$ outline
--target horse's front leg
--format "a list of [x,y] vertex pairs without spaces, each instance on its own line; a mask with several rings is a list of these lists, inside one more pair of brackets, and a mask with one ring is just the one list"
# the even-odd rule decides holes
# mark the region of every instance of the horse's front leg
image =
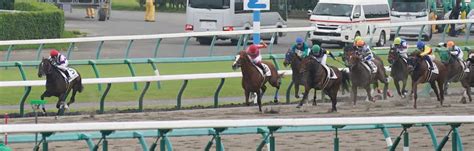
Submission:
[[295,96],[295,98],[300,98],[299,92],[299,88],[300,86],[299,82],[296,82],[295,80],[294,84]]
[[406,77],[402,82],[402,92],[403,98],[405,98],[408,92],[406,89],[407,81]]
[[[317,101],[316,103],[317,95],[317,91],[318,90],[314,89],[313,103],[312,105],[315,106],[317,106]],[[324,99],[324,95],[322,91],[321,101],[322,100]]]
[[357,86],[356,86],[353,84],[352,86],[351,95],[353,103],[353,107],[355,107],[356,103],[357,95]]
[[250,93],[248,90],[245,90],[244,95],[245,93],[245,103],[248,107],[250,105],[249,101],[249,97]]
[[75,102],[75,96],[77,92],[77,90],[73,90],[72,93],[71,97],[68,103],[67,102],[67,106],[68,106],[73,103]]
[[403,93],[401,89],[400,88],[399,82],[401,81],[397,80],[394,80],[394,84],[396,88],[397,92],[401,98],[404,98],[404,95],[401,93]]
[[305,86],[305,90],[303,94],[303,97],[299,104],[297,105],[297,109],[298,108],[302,107],[304,102],[306,102],[308,98],[308,94],[311,89],[312,88],[310,88],[307,86]]
[[258,103],[259,112],[263,113],[262,112],[262,102],[261,101],[263,93],[263,90],[258,90],[257,93],[257,105]]
[[370,84],[368,87],[367,85],[364,89],[366,90],[367,96],[368,101],[376,102],[375,101],[373,98],[371,93],[372,91],[370,87]]
[[417,109],[417,88],[418,82],[416,81],[415,80],[412,84],[412,91],[414,104],[413,105],[414,108]]
[[[49,91],[46,91],[40,96],[41,100],[44,100],[45,97],[50,97],[51,95],[47,92]],[[45,106],[43,103],[42,108],[43,114],[46,115],[46,111]]]

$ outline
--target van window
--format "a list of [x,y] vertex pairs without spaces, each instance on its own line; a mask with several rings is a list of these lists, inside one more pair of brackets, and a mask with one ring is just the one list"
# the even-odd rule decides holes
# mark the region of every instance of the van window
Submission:
[[353,5],[343,4],[322,3],[321,3],[318,3],[315,8],[313,12],[313,15],[331,16],[335,16],[350,17],[352,11]]
[[424,11],[426,10],[428,6],[426,2],[425,1],[427,0],[393,0],[392,5],[392,9],[393,11],[402,12],[419,12]]
[[353,17],[355,18],[359,18],[361,14],[361,7],[362,6],[358,5],[354,8],[354,13],[353,14],[359,13],[358,14],[360,15],[357,17]]
[[365,5],[363,6],[365,17],[366,18],[379,18],[390,17],[389,14],[389,12],[388,5],[384,4],[379,4],[377,5]]
[[190,7],[195,8],[213,9],[226,9],[230,8],[230,0],[189,0],[189,3]]

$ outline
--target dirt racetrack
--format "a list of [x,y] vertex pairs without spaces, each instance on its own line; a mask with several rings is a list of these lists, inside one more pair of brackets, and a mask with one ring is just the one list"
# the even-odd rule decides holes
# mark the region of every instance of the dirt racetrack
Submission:
[[[419,102],[418,109],[413,109],[412,104],[406,105],[406,100],[403,100],[396,96],[387,101],[380,101],[373,103],[359,101],[356,107],[346,102],[339,102],[338,107],[339,113],[326,113],[331,105],[327,103],[321,103],[316,106],[306,106],[302,109],[297,109],[294,104],[288,105],[281,105],[265,106],[266,109],[271,108],[280,112],[276,114],[265,114],[257,113],[257,106],[247,107],[242,107],[169,111],[139,113],[71,116],[64,117],[59,120],[54,120],[54,117],[41,117],[39,121],[41,123],[89,122],[110,121],[131,121],[154,120],[227,119],[247,119],[270,118],[306,118],[329,117],[392,116],[445,115],[474,115],[474,103],[461,104],[453,100],[459,100],[459,96],[448,96],[446,103],[447,107],[440,107],[435,99],[421,98]],[[276,133],[277,150],[302,150],[306,151],[313,150],[333,150],[333,143],[334,132],[307,132],[303,133]],[[380,130],[362,130],[360,131],[343,131],[339,133],[341,150],[357,151],[366,150],[386,150],[386,143]],[[222,139],[226,150],[254,150],[260,141],[261,136],[257,135],[224,135]],[[171,137],[170,139],[175,150],[203,150],[211,136],[201,137]],[[410,128],[410,149],[415,151],[426,150],[433,150],[431,140],[426,128]],[[109,142],[109,149],[119,151],[142,150],[136,139],[121,140],[111,139]],[[56,151],[88,150],[85,140],[75,142],[50,142],[50,149]],[[469,125],[468,124],[460,126],[460,131],[465,150],[474,150],[474,124]],[[16,151],[31,150],[35,144],[31,143],[29,144],[8,144]],[[449,130],[449,126],[434,126],[439,142]],[[11,123],[33,123],[35,118],[19,118],[10,120]],[[401,131],[401,129],[390,129],[392,139],[395,139]],[[451,140],[445,145],[445,150],[451,150]],[[402,150],[404,144],[401,142],[396,150]],[[151,145],[152,139],[150,138],[146,141]]]

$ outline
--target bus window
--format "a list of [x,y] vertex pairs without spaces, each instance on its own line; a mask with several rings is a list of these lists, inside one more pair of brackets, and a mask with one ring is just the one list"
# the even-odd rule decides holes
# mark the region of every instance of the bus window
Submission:
[[229,9],[230,7],[230,0],[189,0],[189,6],[193,8],[211,9]]
[[388,5],[384,4],[381,4],[377,5],[365,5],[363,6],[366,18],[377,18],[390,17],[389,11],[388,9]]

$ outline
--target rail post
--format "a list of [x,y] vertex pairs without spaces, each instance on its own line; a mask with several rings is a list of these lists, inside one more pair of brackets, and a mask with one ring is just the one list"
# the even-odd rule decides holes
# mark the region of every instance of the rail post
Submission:
[[379,125],[380,128],[383,133],[385,141],[386,141],[387,147],[387,148],[391,148],[393,144],[390,134],[390,133],[386,127],[384,126],[386,125]]
[[273,133],[282,127],[268,127],[269,131],[269,134],[268,135],[270,136],[269,141],[269,146],[270,144],[269,148],[271,148],[268,150],[272,151],[276,151],[276,145],[275,138]]
[[[148,61],[150,64],[155,74],[155,76],[159,76],[159,71],[155,63],[155,60],[151,58],[149,58]],[[157,81],[157,88],[160,89],[161,89],[161,82],[159,81]]]
[[236,53],[237,53],[242,49],[240,49],[243,42],[243,37],[244,39],[245,35],[240,35],[239,38],[238,42],[236,46]]
[[[125,59],[124,61],[125,65],[126,63],[128,67],[133,78],[134,76],[135,78],[136,74],[135,70],[132,64],[132,61],[129,59]],[[138,86],[136,82],[134,82],[133,85],[134,90],[138,90]]]
[[333,141],[334,145],[334,151],[339,151],[339,140],[338,133],[338,129],[341,129],[345,127],[345,125],[335,125],[331,127],[334,129],[335,129],[335,137]]
[[221,78],[221,80],[214,94],[214,108],[218,108],[219,103],[218,98],[219,100],[219,94],[225,82],[225,78]]
[[[286,103],[289,104],[290,104],[290,102],[291,90],[294,84],[294,82],[292,79],[290,83],[288,86],[286,93]],[[298,95],[300,94],[296,94],[294,95]]]
[[75,43],[73,42],[71,42],[68,47],[67,52],[67,58],[70,59],[71,59],[71,54],[75,47]]
[[177,100],[177,104],[176,108],[179,109],[181,109],[181,104],[182,96],[187,85],[188,81],[189,80],[184,80],[179,92],[178,93]]
[[426,124],[425,126],[427,129],[430,135],[432,141],[433,147],[436,151],[436,148],[438,148],[438,143],[436,135],[433,129],[431,124]]
[[41,44],[40,45],[37,50],[36,57],[37,62],[40,58],[42,50],[43,50],[44,44],[43,43]]
[[160,141],[160,151],[166,151],[168,149],[170,151],[172,151],[173,150],[172,145],[168,138],[167,133],[171,131],[170,129],[162,129],[158,130],[159,132],[159,137],[163,138]]
[[149,151],[148,146],[146,142],[145,138],[142,133],[138,132],[133,132],[133,137],[138,139],[139,142],[141,146],[143,151]]
[[43,132],[42,134],[41,132],[42,138],[38,144],[35,144],[34,148],[32,149],[35,151],[39,151],[40,145],[42,145],[42,150],[44,151],[48,151],[48,143],[47,138],[54,134],[53,132]]
[[160,44],[162,40],[161,38],[158,38],[156,44],[154,51],[154,56],[153,54],[154,58],[156,58],[158,57],[158,52]]
[[422,26],[419,33],[417,38],[419,38],[416,40],[421,41],[422,37],[422,34],[424,30],[425,26],[426,25],[422,25]]
[[215,134],[216,150],[217,151],[223,151],[225,150],[224,147],[223,143],[222,143],[220,134],[225,130],[228,128],[214,128],[215,132],[214,136]]
[[[94,72],[96,78],[100,78],[100,74],[98,73],[100,73],[97,67],[96,61],[92,60],[89,60],[88,62],[91,66]],[[100,92],[102,89],[101,84],[98,84],[98,91]]]
[[107,83],[107,85],[106,89],[102,95],[101,94],[100,105],[99,110],[99,114],[103,114],[105,109],[104,110],[105,106],[105,99],[108,94],[112,84],[111,83]]
[[218,36],[214,35],[211,42],[209,50],[209,56],[213,56],[213,52],[216,40],[216,37]]
[[139,105],[138,103],[139,109],[138,108],[139,112],[143,112],[143,99],[149,87],[151,82],[146,82],[143,90],[139,98]]
[[130,50],[131,47],[134,41],[133,39],[131,40],[130,40],[125,51],[125,58],[128,59],[129,58]]
[[400,29],[401,31],[402,26],[398,26],[395,34],[395,37],[398,37],[399,35]]
[[470,35],[470,32],[472,27],[472,23],[467,23],[467,29],[465,35],[465,44],[467,45]]
[[99,59],[100,57],[100,53],[101,53],[104,42],[105,41],[100,41],[96,51],[96,59]]
[[181,57],[185,57],[186,51],[189,41],[191,37],[187,37],[184,43],[184,44]]
[[[15,45],[9,45],[8,49],[7,50],[7,55],[6,55],[4,60],[7,61],[9,61],[11,54],[12,51]],[[7,67],[4,68],[7,69]]]
[[[24,93],[20,101],[20,116],[24,117],[24,105],[26,101],[26,100],[29,95],[31,91],[31,86],[26,86],[25,89]],[[24,71],[23,64],[20,62],[15,62],[15,64],[18,68],[19,70],[23,81],[27,80],[27,79],[26,75]]]
[[275,32],[273,33],[272,34],[272,35],[268,49],[269,50],[269,54],[272,55],[273,53],[272,49],[273,51],[273,46],[275,42],[277,39],[277,33]]

